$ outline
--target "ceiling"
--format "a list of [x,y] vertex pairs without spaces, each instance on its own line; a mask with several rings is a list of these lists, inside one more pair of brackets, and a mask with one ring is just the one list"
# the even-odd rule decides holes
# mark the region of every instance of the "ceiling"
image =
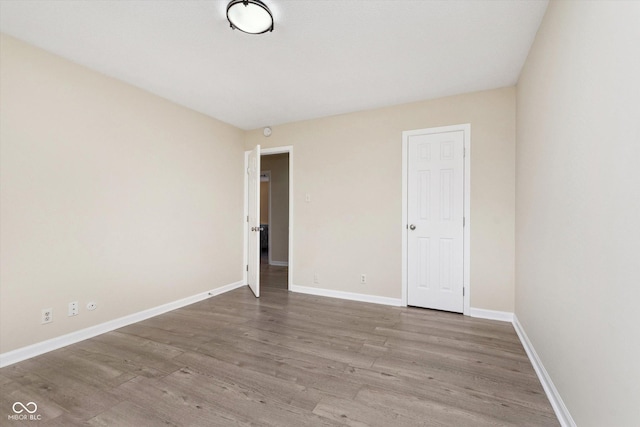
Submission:
[[275,19],[275,31],[261,35],[251,35],[230,29],[225,14],[227,1],[169,0],[162,1],[68,0],[0,0],[0,31],[71,60],[243,129],[248,129],[512,85],[516,82],[548,3],[544,0],[263,0],[271,9]]

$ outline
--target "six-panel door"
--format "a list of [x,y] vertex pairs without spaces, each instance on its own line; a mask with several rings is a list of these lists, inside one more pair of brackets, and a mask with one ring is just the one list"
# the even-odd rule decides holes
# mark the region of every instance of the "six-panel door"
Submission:
[[409,136],[407,149],[408,157],[408,242],[407,260],[408,276],[408,305],[457,312],[463,312],[464,235],[463,230],[464,200],[464,131],[458,131]]

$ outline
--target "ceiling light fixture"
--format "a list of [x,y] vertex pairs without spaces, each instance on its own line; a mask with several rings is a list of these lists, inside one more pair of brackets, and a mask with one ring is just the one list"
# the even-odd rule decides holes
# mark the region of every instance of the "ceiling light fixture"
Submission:
[[273,17],[268,7],[261,0],[231,0],[227,7],[227,18],[230,23],[232,29],[237,29],[243,32],[251,34],[261,34],[269,31],[273,31],[274,27]]

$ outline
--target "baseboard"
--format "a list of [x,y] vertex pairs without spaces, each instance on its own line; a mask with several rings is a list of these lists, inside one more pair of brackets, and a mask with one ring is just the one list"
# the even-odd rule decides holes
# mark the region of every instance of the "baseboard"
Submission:
[[393,306],[401,306],[401,298],[396,298],[382,297],[373,295],[353,293],[319,288],[309,287],[294,285],[290,285],[289,290],[295,292],[319,296],[343,299],[371,303]]
[[276,266],[283,266],[287,267],[288,266],[288,262],[286,261],[275,261],[271,260],[273,261],[269,261],[269,265]]
[[228,285],[165,304],[90,327],[31,345],[0,354],[0,368],[55,350],[96,336],[182,307],[186,306],[235,289],[245,285],[244,281],[239,281]]
[[469,311],[468,315],[472,317],[485,319],[503,321],[512,323],[513,321],[514,314],[510,312],[497,311],[475,308],[471,307]]
[[564,427],[575,427],[576,424],[571,416],[560,395],[553,383],[525,332],[518,320],[515,314],[513,316],[513,325],[520,340],[529,358],[540,381],[560,423]]

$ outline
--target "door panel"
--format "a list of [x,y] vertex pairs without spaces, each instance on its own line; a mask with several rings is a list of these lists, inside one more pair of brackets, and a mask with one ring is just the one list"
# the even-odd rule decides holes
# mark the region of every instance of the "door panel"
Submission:
[[418,238],[418,253],[417,258],[423,261],[418,264],[419,274],[418,281],[417,285],[422,288],[429,288],[431,283],[429,274],[430,270],[430,249],[431,243],[429,238]]
[[464,248],[463,217],[464,213],[464,131],[419,134],[408,137],[407,220],[411,227],[408,231],[407,265],[408,273],[408,305],[458,312],[463,312]]
[[260,175],[260,145],[258,145],[249,153],[248,160],[247,174],[248,184],[248,199],[247,203],[248,209],[248,219],[247,223],[248,231],[248,242],[247,246],[248,250],[247,259],[248,267],[247,282],[256,297],[260,297],[260,286],[259,282],[260,276]]

